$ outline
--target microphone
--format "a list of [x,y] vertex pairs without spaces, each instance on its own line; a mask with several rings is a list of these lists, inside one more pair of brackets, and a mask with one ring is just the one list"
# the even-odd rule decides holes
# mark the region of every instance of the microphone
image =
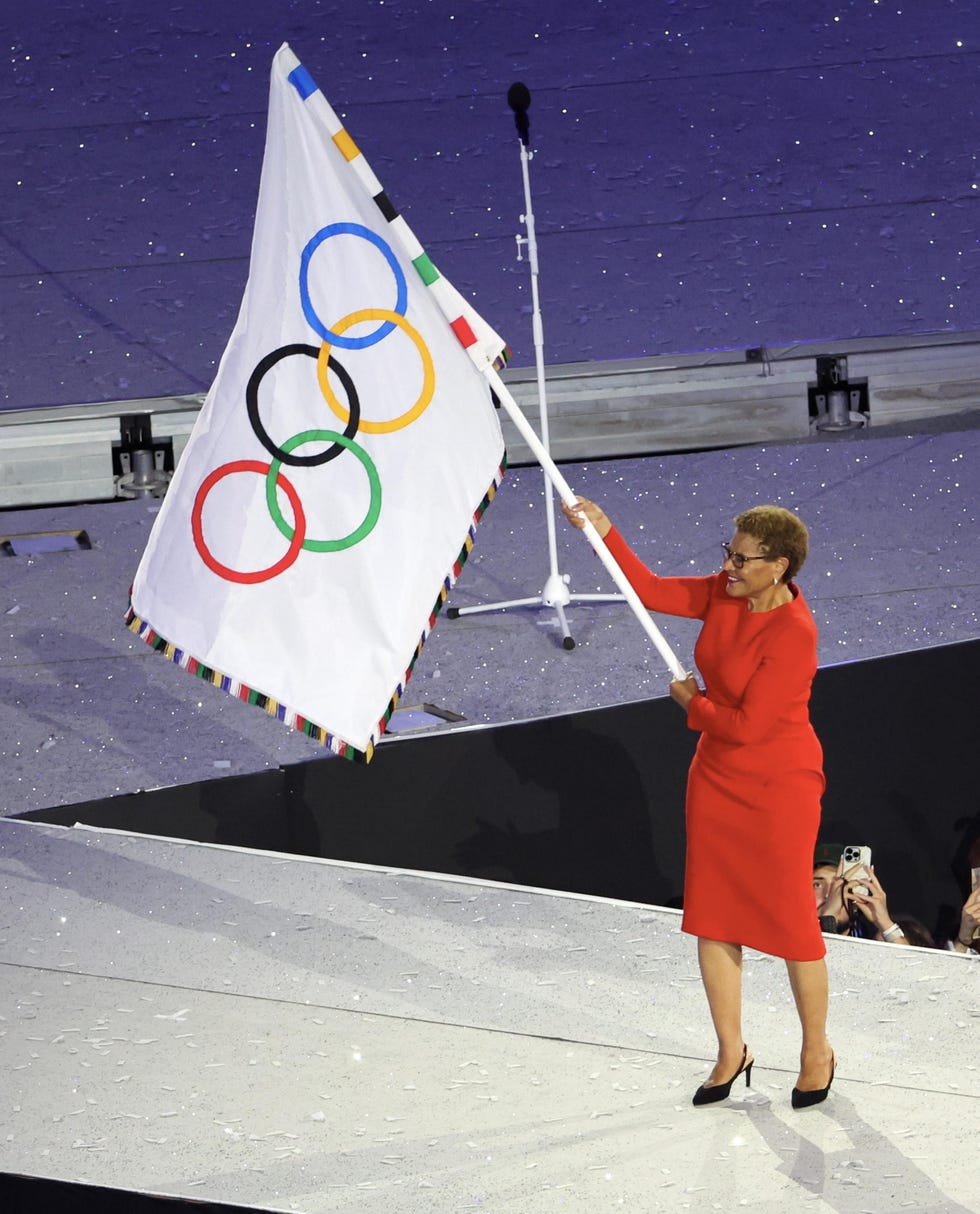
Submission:
[[531,102],[531,95],[526,85],[520,82],[516,82],[508,89],[507,101],[515,116],[515,122],[519,136],[523,145],[527,148],[529,140],[529,124],[527,112]]

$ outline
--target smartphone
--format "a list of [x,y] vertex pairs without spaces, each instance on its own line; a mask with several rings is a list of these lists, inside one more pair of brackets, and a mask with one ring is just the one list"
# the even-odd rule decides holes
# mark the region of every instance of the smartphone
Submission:
[[[852,880],[862,875],[869,876],[872,852],[870,847],[862,845],[846,845],[843,850],[843,868],[845,872],[856,865],[861,865],[863,872],[854,873]],[[853,884],[852,888],[854,892],[866,897],[870,894],[870,889],[864,885]]]

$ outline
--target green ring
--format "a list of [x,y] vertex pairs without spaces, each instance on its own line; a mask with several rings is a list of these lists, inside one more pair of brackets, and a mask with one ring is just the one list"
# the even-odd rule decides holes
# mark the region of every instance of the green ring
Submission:
[[[305,550],[321,553],[342,551],[356,545],[372,531],[378,520],[381,508],[381,483],[376,467],[364,449],[341,433],[328,430],[309,430],[297,434],[282,444],[282,451],[288,455],[298,446],[315,441],[336,443],[350,450],[361,462],[367,474],[370,487],[370,500],[367,513],[361,524],[347,536],[334,540],[306,539],[301,546]],[[295,531],[283,516],[279,507],[276,490],[276,481],[282,461],[274,458],[267,474],[266,495],[267,505],[273,521],[284,537],[291,541]]]

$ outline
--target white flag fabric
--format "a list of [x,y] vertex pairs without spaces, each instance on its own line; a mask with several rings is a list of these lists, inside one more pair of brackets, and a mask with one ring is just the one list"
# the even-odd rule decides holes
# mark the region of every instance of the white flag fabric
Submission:
[[133,583],[129,627],[180,665],[350,757],[369,759],[472,543],[476,524],[503,476],[504,444],[483,366],[499,356],[505,345],[437,272],[308,73],[286,44],[273,59],[267,136],[247,286],[235,329],[161,508]]

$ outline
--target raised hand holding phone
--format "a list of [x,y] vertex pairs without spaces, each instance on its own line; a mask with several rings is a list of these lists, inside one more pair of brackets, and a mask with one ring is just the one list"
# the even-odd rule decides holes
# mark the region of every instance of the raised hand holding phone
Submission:
[[[848,845],[844,848],[842,856],[844,875],[849,880],[868,876],[872,873],[871,860],[872,853],[870,846],[860,845]],[[868,886],[859,886],[855,886],[853,891],[867,897],[871,892]]]

